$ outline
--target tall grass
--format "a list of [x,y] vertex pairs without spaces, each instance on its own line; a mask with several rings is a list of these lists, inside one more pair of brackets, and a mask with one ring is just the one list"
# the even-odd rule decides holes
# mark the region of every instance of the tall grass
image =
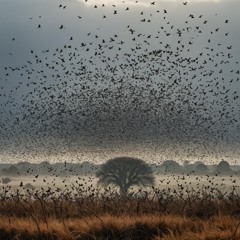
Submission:
[[149,215],[136,216],[124,215],[120,216],[108,215],[104,215],[97,217],[86,217],[79,219],[68,219],[63,222],[53,218],[48,218],[48,227],[44,221],[38,221],[38,226],[29,218],[7,217],[1,217],[0,222],[0,233],[1,239],[13,239],[17,236],[19,237],[15,239],[64,239],[68,240],[77,239],[182,239],[240,239],[239,219],[229,216],[223,216],[219,215],[213,217],[208,220],[195,219],[184,217],[171,215],[163,216],[156,214],[147,214]]
[[120,195],[112,189],[108,188],[103,192],[98,189],[80,188],[73,192],[69,191],[57,191],[53,189],[43,190],[11,190],[11,188],[6,187],[0,191],[0,239],[72,239],[180,239],[240,239],[240,197],[234,189],[224,196],[217,191],[203,189],[197,192],[193,190],[189,191],[167,189],[163,190],[154,188],[150,191],[144,191],[140,189],[139,191],[125,196]]

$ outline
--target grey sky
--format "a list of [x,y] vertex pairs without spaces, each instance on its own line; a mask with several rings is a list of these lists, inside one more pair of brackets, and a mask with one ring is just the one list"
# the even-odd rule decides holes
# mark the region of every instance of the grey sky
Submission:
[[[240,1],[235,0],[209,1],[188,1],[185,6],[182,1],[96,1],[72,1],[0,0],[0,57],[1,145],[2,159],[19,159],[30,156],[57,158],[57,151],[63,157],[86,159],[91,155],[91,159],[108,158],[112,154],[153,155],[148,159],[154,161],[162,158],[217,160],[221,158],[237,160],[239,145],[239,123],[240,115],[239,100],[240,88],[238,78],[240,55],[239,43],[240,37],[239,24]],[[162,50],[161,56],[152,56],[150,52]]]

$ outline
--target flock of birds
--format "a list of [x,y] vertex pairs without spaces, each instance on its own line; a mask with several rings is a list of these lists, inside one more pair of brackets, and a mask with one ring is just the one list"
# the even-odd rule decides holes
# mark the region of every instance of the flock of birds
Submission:
[[[1,183],[1,197],[4,192],[6,196],[17,193],[26,194],[32,194],[32,196],[54,197],[52,196],[80,197],[79,193],[86,197],[96,197],[102,194],[105,194],[111,196],[117,189],[110,186],[103,189],[98,183],[94,172],[98,171],[100,166],[89,162],[85,162],[82,164],[74,164],[65,162],[52,165],[46,162],[42,162],[41,164],[33,165],[25,162],[15,165],[19,168],[18,177],[6,184]],[[183,173],[188,169],[186,169],[181,173],[169,171],[163,172],[163,168],[160,163],[155,164],[151,164],[155,178],[155,182],[154,186],[149,186],[148,190],[155,192],[161,191],[162,195],[169,193],[178,195],[179,196],[187,196],[189,193],[196,197],[204,196],[205,193],[208,197],[217,198],[220,200],[226,197],[237,197],[239,193],[238,176],[234,172],[222,175],[218,173],[206,173],[198,174],[193,171]],[[146,189],[139,186],[132,186],[129,191],[129,196],[134,193],[138,196],[147,194]]]
[[[45,151],[52,154],[62,150],[79,151],[89,146],[112,147],[121,148],[121,144],[141,143],[144,150],[145,143],[160,145],[163,152],[171,144],[182,142],[182,147],[190,143],[196,146],[192,153],[203,146],[204,152],[209,151],[208,144],[212,143],[211,148],[220,143],[225,145],[230,138],[234,142],[238,138],[239,122],[239,62],[235,59],[233,46],[228,42],[228,29],[229,19],[219,22],[219,26],[212,25],[208,16],[189,13],[180,25],[174,22],[168,9],[162,9],[160,4],[153,1],[148,3],[150,8],[139,10],[138,14],[133,6],[128,6],[123,2],[109,6],[105,2],[88,6],[96,16],[100,8],[101,15],[104,8],[108,9],[101,17],[101,21],[111,21],[119,15],[123,17],[126,12],[134,14],[134,21],[123,28],[102,34],[101,29],[82,34],[82,41],[76,40],[74,34],[69,36],[68,26],[61,22],[57,28],[68,40],[63,46],[41,50],[29,49],[30,59],[17,66],[9,65],[1,68],[0,81],[5,84],[0,87],[1,107],[0,131],[2,152],[9,149],[20,154]],[[14,78],[17,84],[7,93],[6,82]],[[63,11],[68,11],[71,6],[59,3],[56,7]],[[75,15],[76,21],[87,21],[88,15]],[[40,22],[35,27],[44,32],[44,25]],[[189,2],[182,2],[182,7],[188,7]],[[19,41],[14,35],[10,41],[15,42]],[[43,16],[38,16],[38,21],[42,20]],[[12,145],[16,145],[17,149],[13,150]],[[86,4],[92,0],[85,0]]]

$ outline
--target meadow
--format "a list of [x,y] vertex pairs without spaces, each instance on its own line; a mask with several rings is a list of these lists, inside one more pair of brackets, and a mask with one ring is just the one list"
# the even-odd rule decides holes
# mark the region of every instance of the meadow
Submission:
[[[156,239],[210,239],[240,239],[240,193],[238,185],[239,178],[235,176],[217,176],[201,175],[169,174],[157,176],[154,187],[142,188],[132,188],[126,196],[120,195],[117,188],[108,187],[103,188],[97,184],[97,180],[93,175],[57,177],[49,176],[38,176],[37,181],[35,176],[14,176],[9,184],[0,184],[0,239],[72,239]],[[30,188],[26,183],[31,183]]]

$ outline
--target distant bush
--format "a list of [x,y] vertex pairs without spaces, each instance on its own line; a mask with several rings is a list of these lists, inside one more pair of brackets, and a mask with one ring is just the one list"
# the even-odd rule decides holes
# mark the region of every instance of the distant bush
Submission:
[[16,176],[17,175],[19,171],[17,167],[15,166],[11,166],[7,169],[2,169],[3,174],[5,175]]
[[226,161],[223,160],[217,165],[216,170],[217,172],[222,173],[228,173],[232,172],[232,168],[231,170],[229,163]]
[[195,172],[200,174],[207,173],[209,170],[207,166],[205,164],[201,163],[197,165],[195,169]]
[[181,171],[181,167],[176,161],[172,160],[167,160],[163,162],[162,165],[163,168],[165,172],[172,173],[176,173]]
[[11,179],[7,177],[6,178],[2,178],[2,183],[5,184],[9,184],[7,183],[11,182]]
[[32,184],[28,183],[24,185],[24,188],[27,189],[34,189],[34,186]]

